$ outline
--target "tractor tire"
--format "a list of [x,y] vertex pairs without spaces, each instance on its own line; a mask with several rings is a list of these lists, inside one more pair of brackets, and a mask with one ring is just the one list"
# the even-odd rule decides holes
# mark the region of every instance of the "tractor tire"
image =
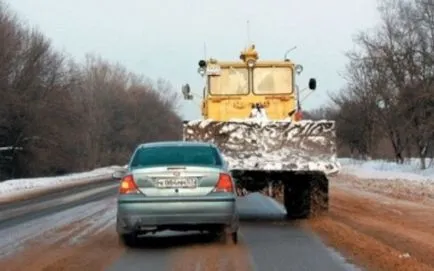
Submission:
[[284,205],[286,209],[288,219],[304,219],[318,216],[328,211],[329,199],[329,194],[328,179],[322,174],[302,174],[296,175],[295,179],[289,181],[284,184]]

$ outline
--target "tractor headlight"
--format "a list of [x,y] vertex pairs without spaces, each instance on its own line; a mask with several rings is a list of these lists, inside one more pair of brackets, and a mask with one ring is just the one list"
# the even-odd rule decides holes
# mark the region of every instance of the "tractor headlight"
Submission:
[[199,67],[201,68],[198,68],[198,73],[202,76],[204,76],[206,71],[207,70],[203,67]]
[[249,68],[253,68],[255,65],[255,60],[251,59],[247,61],[247,64]]
[[295,68],[295,70],[297,74],[301,74],[303,70],[303,66],[301,65],[296,65]]

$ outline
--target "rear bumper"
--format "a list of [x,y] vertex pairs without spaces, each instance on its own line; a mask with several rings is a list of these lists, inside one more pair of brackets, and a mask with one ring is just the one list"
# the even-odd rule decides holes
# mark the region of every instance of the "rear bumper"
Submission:
[[118,202],[116,229],[119,234],[134,232],[158,230],[160,228],[169,228],[189,227],[193,228],[205,225],[227,225],[235,231],[238,227],[238,216],[235,199],[224,199],[226,200],[204,201],[180,201],[154,202],[150,201],[136,202]]

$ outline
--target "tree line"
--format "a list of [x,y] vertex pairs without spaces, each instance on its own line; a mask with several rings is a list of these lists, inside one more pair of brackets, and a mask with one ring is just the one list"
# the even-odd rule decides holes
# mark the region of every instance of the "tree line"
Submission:
[[355,38],[356,49],[347,52],[348,61],[344,75],[346,83],[344,88],[336,94],[330,95],[331,101],[329,105],[309,113],[313,118],[333,118],[337,124],[337,135],[340,155],[362,158],[392,158],[402,164],[407,157],[421,157],[421,167],[426,168],[426,158],[433,157],[434,151],[434,2],[430,0],[381,0],[378,5],[381,21],[373,30],[360,31]]
[[49,39],[36,29],[26,26],[4,3],[0,2],[0,168],[0,180],[22,177],[56,175],[116,164],[126,164],[128,157],[138,142],[180,139],[182,123],[177,113],[179,99],[173,90],[169,82],[161,79],[155,81],[129,71],[120,64],[110,62],[96,55],[87,55],[83,64],[54,49]]
[[[33,176],[55,175],[115,164],[124,164],[137,143],[158,140],[179,139],[181,135],[181,120],[177,113],[179,99],[169,82],[161,79],[156,81],[130,71],[118,63],[112,63],[96,55],[87,55],[84,62],[80,63],[53,48],[51,41],[39,31],[26,25],[0,1],[0,131],[0,180]],[[379,0],[379,11],[382,19],[374,30],[358,32],[355,38],[356,49],[347,52],[348,62],[344,75],[346,85],[336,94],[330,95],[331,101],[329,105],[307,113],[312,118],[331,118],[337,121],[338,148],[340,156],[364,158],[392,158],[401,163],[408,157],[420,157],[424,168],[426,158],[434,155],[434,5],[432,0]]]

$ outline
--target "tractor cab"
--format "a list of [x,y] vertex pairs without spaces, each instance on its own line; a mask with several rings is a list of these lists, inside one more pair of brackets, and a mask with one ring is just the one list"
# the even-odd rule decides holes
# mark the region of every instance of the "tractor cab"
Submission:
[[[301,117],[301,111],[297,88],[295,82],[295,75],[301,73],[302,69],[302,65],[296,65],[288,59],[280,60],[260,60],[254,44],[240,53],[238,61],[220,61],[216,59],[202,60],[198,62],[198,73],[204,80],[204,87],[202,95],[202,113],[203,117],[221,121],[227,121],[231,119],[243,119],[248,118],[253,106],[259,105],[266,111],[268,119],[273,120],[281,120],[290,118],[298,121]],[[183,90],[184,98],[189,100],[193,99],[189,85],[184,85]],[[308,86],[313,91],[316,87],[316,83],[315,79],[311,79]]]

